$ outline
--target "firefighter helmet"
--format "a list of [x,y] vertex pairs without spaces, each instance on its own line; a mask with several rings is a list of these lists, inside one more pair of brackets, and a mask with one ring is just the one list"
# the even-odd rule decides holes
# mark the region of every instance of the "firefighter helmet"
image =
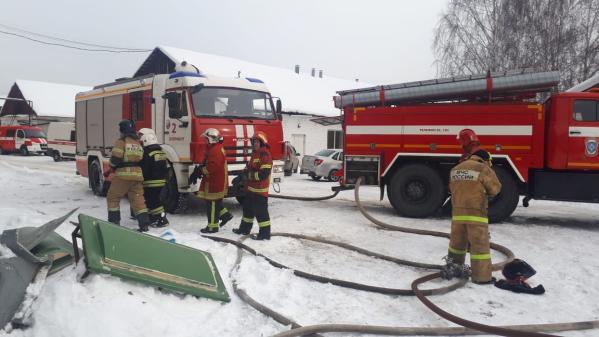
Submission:
[[531,277],[536,274],[536,270],[529,265],[529,264],[522,260],[518,259],[514,259],[514,260],[505,265],[502,271],[502,273],[506,279],[510,281],[521,280],[525,280]]
[[209,144],[215,144],[222,141],[224,137],[221,137],[220,133],[217,129],[213,128],[207,128],[201,135],[207,139]]
[[478,138],[475,132],[471,129],[464,129],[459,132],[457,139],[461,145],[463,147],[467,147],[474,143],[480,143]]
[[263,146],[269,146],[267,137],[265,133],[261,131],[259,131],[253,135],[251,139],[253,141],[260,141]]
[[151,145],[157,144],[158,142],[157,137],[154,131],[154,130],[147,128],[143,128],[138,131],[138,135],[143,146],[145,147]]
[[121,134],[126,135],[135,135],[135,129],[134,122],[130,120],[121,120],[123,121],[119,122],[119,130]]

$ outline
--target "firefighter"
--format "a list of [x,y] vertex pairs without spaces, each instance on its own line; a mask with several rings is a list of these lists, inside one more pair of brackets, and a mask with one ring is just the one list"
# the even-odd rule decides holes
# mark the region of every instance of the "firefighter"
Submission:
[[459,134],[457,138],[464,150],[464,160],[454,167],[450,173],[450,189],[452,197],[452,220],[448,258],[450,262],[460,265],[464,264],[468,245],[470,245],[471,275],[473,282],[480,284],[493,283],[491,272],[491,263],[489,233],[488,228],[488,197],[496,196],[501,191],[501,185],[495,173],[491,167],[490,156],[486,151],[481,149],[477,135],[471,129],[463,129]]
[[227,193],[228,185],[228,172],[225,152],[222,144],[223,140],[218,130],[213,128],[208,128],[201,134],[207,141],[206,156],[203,164],[196,167],[190,177],[190,184],[195,184],[202,175],[200,187],[196,195],[200,198],[205,200],[207,218],[208,222],[206,227],[200,230],[203,233],[215,233],[229,221],[233,218],[232,214],[223,205],[223,200]]
[[268,210],[268,194],[271,176],[272,164],[272,159],[266,133],[259,131],[251,139],[253,149],[251,158],[244,171],[246,184],[246,194],[243,203],[243,215],[240,227],[232,230],[235,234],[246,235],[250,233],[255,216],[259,226],[259,233],[250,237],[255,240],[270,240],[271,225]]
[[109,164],[110,168],[103,174],[107,176],[114,173],[107,195],[108,217],[108,221],[118,225],[120,224],[120,199],[127,196],[139,224],[139,231],[142,232],[148,231],[149,221],[148,209],[146,207],[142,182],[144,180],[140,164],[143,157],[143,149],[135,132],[134,123],[130,120],[122,120],[119,124],[119,128],[121,136],[114,144]]
[[169,224],[162,201],[160,199],[160,194],[166,183],[167,166],[166,155],[158,143],[156,135],[152,129],[147,128],[143,128],[139,130],[138,134],[144,150],[143,158],[140,165],[142,169],[144,179],[143,183],[144,191],[144,197],[149,210],[150,226],[155,227],[164,227]]

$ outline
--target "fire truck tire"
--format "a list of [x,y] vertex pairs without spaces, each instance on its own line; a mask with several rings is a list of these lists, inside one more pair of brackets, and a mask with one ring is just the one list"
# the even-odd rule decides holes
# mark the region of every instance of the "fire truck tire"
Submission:
[[109,182],[105,181],[103,176],[100,162],[96,159],[92,161],[92,162],[89,168],[89,184],[94,194],[100,196],[106,196],[108,190],[110,185]]
[[430,216],[437,211],[444,201],[444,184],[437,170],[427,165],[421,164],[409,164],[397,170],[387,188],[388,196],[392,205],[400,215],[409,217],[418,218]]
[[171,167],[167,173],[166,184],[161,193],[161,198],[166,212],[173,214],[176,213],[183,213],[188,207],[188,202],[187,195],[178,191],[178,186],[175,173]]
[[501,193],[489,202],[488,216],[491,223],[495,223],[503,221],[511,215],[517,207],[519,202],[519,195],[517,183],[513,175],[506,169],[500,166],[494,166],[494,170],[498,178],[502,185]]
[[20,154],[23,156],[28,156],[29,154],[29,152],[26,146],[21,146],[20,150]]
[[57,162],[61,161],[62,157],[61,159],[60,152],[55,150],[52,153],[52,157],[55,162]]
[[290,168],[290,170],[285,170],[284,172],[284,176],[290,176],[294,173],[293,172]]

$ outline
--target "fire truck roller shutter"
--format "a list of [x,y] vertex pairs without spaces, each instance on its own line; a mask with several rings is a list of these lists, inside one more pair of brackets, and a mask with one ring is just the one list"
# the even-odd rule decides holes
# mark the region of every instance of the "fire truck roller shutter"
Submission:
[[402,166],[396,171],[387,187],[388,197],[393,207],[400,215],[409,217],[418,218],[430,216],[439,209],[445,199],[446,191],[446,185],[440,175],[440,172],[436,168],[423,163],[415,163]]

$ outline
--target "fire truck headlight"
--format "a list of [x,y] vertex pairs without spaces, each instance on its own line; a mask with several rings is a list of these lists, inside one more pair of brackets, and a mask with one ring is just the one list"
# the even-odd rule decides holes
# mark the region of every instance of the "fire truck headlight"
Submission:
[[272,171],[274,173],[282,173],[283,171],[283,166],[277,165],[275,166],[273,166]]

